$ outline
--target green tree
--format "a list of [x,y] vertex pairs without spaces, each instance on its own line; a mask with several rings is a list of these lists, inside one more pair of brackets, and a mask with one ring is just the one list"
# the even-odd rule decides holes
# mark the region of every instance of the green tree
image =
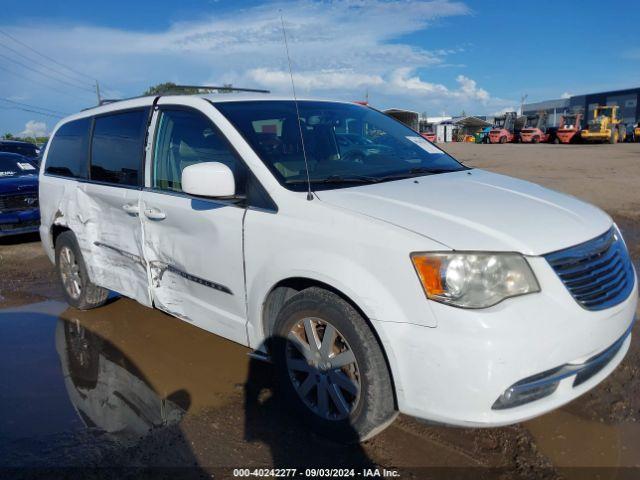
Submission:
[[3,139],[10,140],[14,139],[15,138],[13,134],[9,133],[5,133],[3,136]]
[[201,88],[177,88],[178,86],[172,82],[165,82],[149,87],[144,93],[144,95],[154,95],[174,93],[189,94],[206,93],[212,91],[216,91],[219,93],[232,93],[233,84],[223,84],[222,87],[210,89],[205,87]]

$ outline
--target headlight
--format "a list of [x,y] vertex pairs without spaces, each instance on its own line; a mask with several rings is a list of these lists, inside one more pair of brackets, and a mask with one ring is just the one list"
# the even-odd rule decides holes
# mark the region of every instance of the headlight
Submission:
[[522,255],[513,253],[467,253],[449,252],[445,253],[415,253],[410,256],[428,299],[464,308],[484,308],[492,306],[507,298],[541,291],[538,283],[528,263]]

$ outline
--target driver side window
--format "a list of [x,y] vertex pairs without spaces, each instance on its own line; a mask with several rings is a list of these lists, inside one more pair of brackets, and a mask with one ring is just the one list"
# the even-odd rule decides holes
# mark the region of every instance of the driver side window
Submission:
[[219,162],[228,166],[234,174],[237,194],[245,194],[246,169],[223,136],[206,116],[196,111],[181,109],[162,109],[160,113],[154,148],[151,185],[155,189],[182,192],[181,181],[182,172],[187,166],[204,162]]

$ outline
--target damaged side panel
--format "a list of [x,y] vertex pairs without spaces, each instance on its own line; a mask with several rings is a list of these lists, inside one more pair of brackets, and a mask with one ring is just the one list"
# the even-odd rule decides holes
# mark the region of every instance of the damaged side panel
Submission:
[[160,192],[143,191],[143,209],[155,209],[161,211],[167,216],[161,220],[148,219],[143,214],[144,244],[144,253],[149,265],[153,301],[156,307],[202,328],[240,343],[246,344],[246,318],[242,246],[242,224],[244,212],[242,208]]
[[[74,233],[81,249],[90,279],[95,284],[136,300],[144,305],[151,306],[148,287],[147,268],[142,252],[142,232],[140,220],[134,210],[138,208],[140,199],[140,191],[135,189],[118,188],[81,182],[74,182],[55,179],[47,179],[46,196],[56,196],[57,207],[52,219],[43,218],[43,227],[48,230],[46,222],[68,228]],[[122,205],[132,205],[132,212],[125,211]],[[47,249],[53,261],[53,248]]]

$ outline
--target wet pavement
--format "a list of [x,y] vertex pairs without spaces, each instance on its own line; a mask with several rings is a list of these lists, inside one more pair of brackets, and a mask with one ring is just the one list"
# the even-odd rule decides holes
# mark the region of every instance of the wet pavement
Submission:
[[[468,478],[638,478],[640,462],[640,329],[636,324],[629,354],[612,376],[586,395],[556,411],[520,425],[494,429],[465,429],[427,424],[402,416],[379,436],[360,445],[345,446],[333,444],[308,432],[281,404],[273,387],[271,366],[249,358],[247,349],[131,300],[114,297],[105,307],[81,312],[63,304],[53,271],[35,236],[0,241],[0,477],[15,478],[31,473],[41,476],[61,476],[58,467],[71,468],[61,473],[83,477],[89,469],[99,468],[100,476],[119,478],[133,477],[143,468],[153,467],[156,474],[231,477],[233,467],[357,466],[397,468],[403,478],[449,477]],[[640,216],[605,205],[622,229],[637,268],[640,257]],[[500,164],[495,171],[514,174]],[[526,170],[519,164],[518,170],[526,177]],[[535,145],[525,150],[535,154]]]

